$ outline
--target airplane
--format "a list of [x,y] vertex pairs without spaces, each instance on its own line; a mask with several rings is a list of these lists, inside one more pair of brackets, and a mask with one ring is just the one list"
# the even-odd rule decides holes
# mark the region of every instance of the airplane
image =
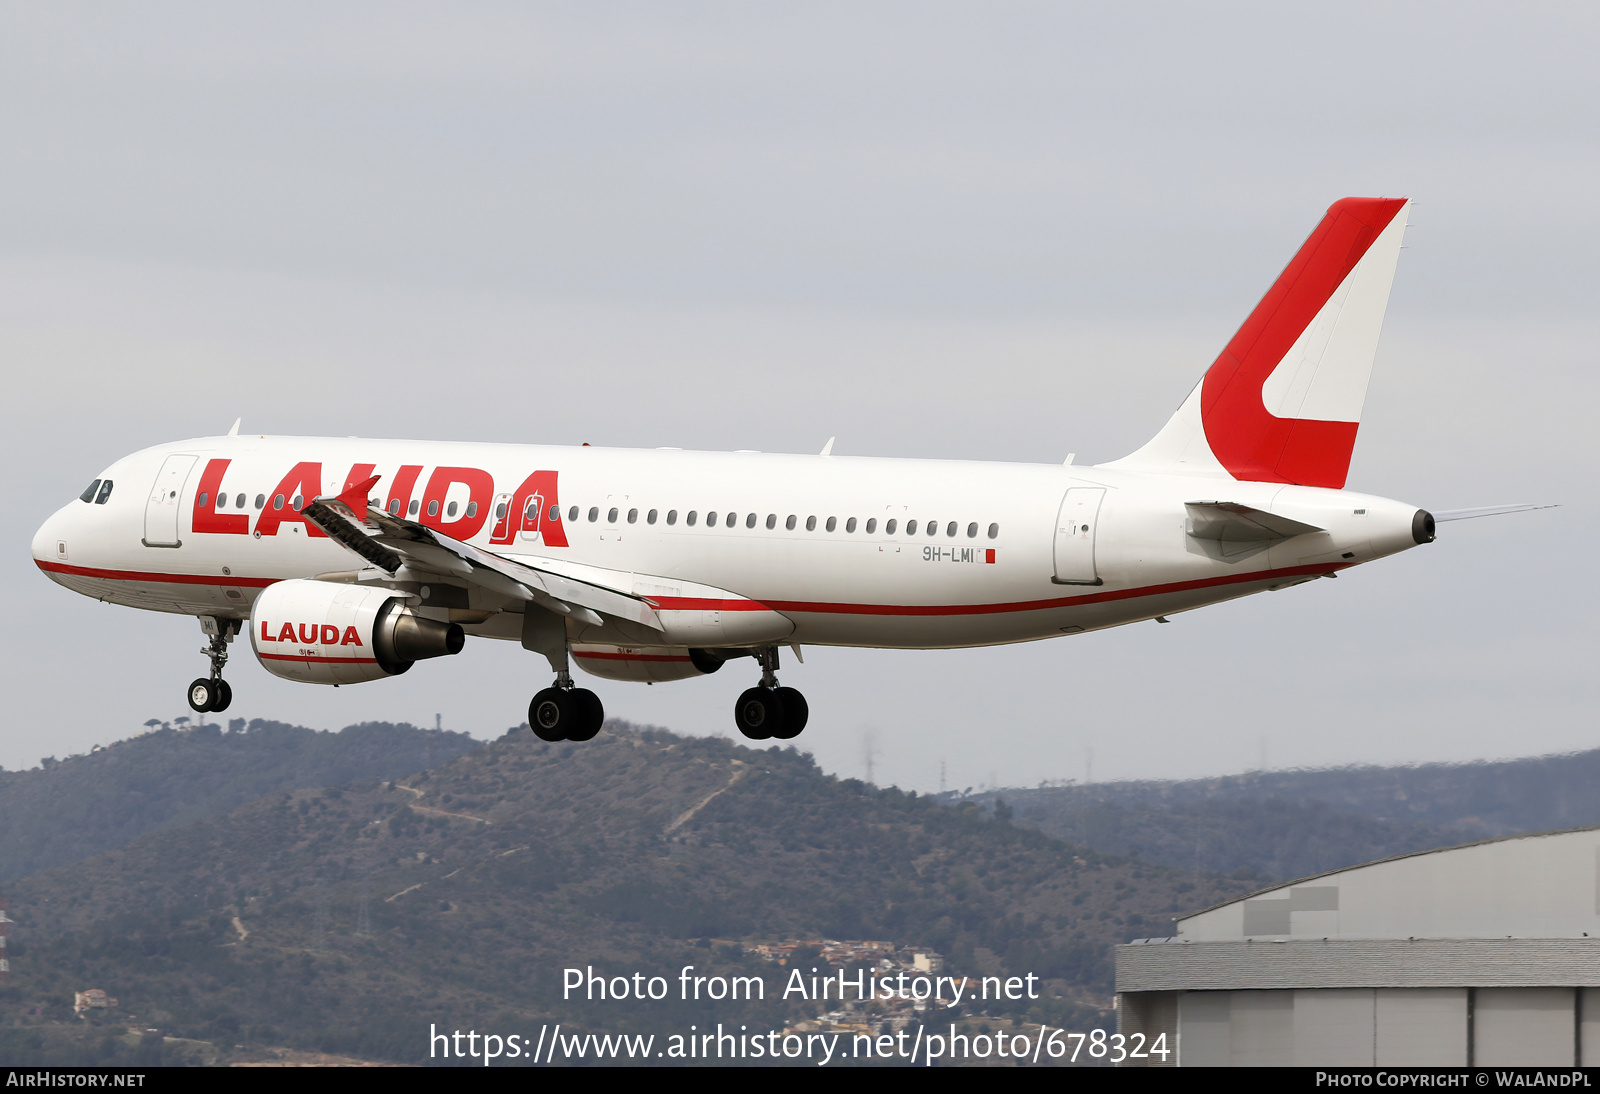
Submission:
[[1502,506],[1435,514],[1411,504],[1343,489],[1409,210],[1407,199],[1347,198],[1336,202],[1165,426],[1131,456],[1090,466],[873,458],[812,455],[240,435],[238,421],[227,435],[158,445],[118,460],[40,527],[31,546],[38,568],[65,588],[108,602],[199,618],[211,672],[190,684],[189,703],[198,713],[225,711],[233,693],[223,677],[229,645],[245,629],[260,665],[279,678],[337,686],[394,677],[421,661],[460,653],[468,636],[514,641],[547,659],[555,680],[530,701],[527,724],[542,741],[591,740],[605,717],[598,695],[573,683],[572,664],[606,680],[659,683],[715,673],[731,660],[753,657],[761,675],[735,702],[735,725],[750,740],[793,740],[809,720],[803,693],[778,684],[779,651],[812,645],[920,649],[986,646],[1081,634],[1309,582],[1434,540],[1438,521],[1537,507]]

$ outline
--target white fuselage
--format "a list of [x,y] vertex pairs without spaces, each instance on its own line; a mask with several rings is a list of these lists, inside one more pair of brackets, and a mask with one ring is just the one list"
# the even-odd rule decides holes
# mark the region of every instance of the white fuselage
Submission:
[[[1346,491],[1109,468],[945,461],[322,438],[229,436],[159,446],[123,458],[101,475],[115,484],[104,504],[73,500],[45,522],[32,543],[35,560],[54,580],[87,596],[152,610],[244,620],[260,590],[279,580],[361,570],[363,562],[298,518],[292,493],[333,495],[375,473],[377,501],[496,555],[632,578],[637,594],[672,597],[677,607],[714,613],[739,604],[675,586],[692,582],[754,601],[794,622],[786,643],[909,648],[961,647],[1034,640],[1157,617],[1321,576],[1414,546],[1414,506]],[[1229,553],[1195,536],[1185,504],[1223,500],[1324,529]],[[477,589],[455,612],[470,634],[516,639],[520,620]],[[1067,543],[1063,500],[1069,489],[1088,490],[1097,507]],[[600,631],[577,640],[606,641]]]

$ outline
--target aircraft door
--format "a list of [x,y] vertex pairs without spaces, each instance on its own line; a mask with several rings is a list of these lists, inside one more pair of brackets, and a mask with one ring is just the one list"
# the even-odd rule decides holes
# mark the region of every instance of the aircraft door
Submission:
[[179,520],[185,482],[197,459],[194,455],[181,454],[168,456],[159,471],[147,502],[143,543],[146,547],[180,547]]
[[1075,487],[1066,491],[1059,510],[1054,543],[1054,583],[1073,585],[1100,585],[1104,582],[1097,574],[1095,562],[1095,539],[1098,515],[1106,490],[1100,487]]
[[545,499],[542,494],[535,493],[526,500],[521,517],[520,539],[534,543],[540,541]]

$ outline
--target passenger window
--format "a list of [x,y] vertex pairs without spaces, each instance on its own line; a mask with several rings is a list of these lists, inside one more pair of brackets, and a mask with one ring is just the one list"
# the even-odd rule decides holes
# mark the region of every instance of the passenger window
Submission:
[[391,516],[399,516],[402,503],[400,499],[396,498],[390,501],[388,510]]
[[607,517],[607,522],[611,524],[615,524],[617,520],[619,512],[617,508],[610,508]]
[[495,513],[495,519],[498,521],[504,519],[508,508],[507,504],[503,502],[496,506]]
[[477,511],[477,502],[469,502],[465,511],[466,518],[471,519],[476,517]]
[[265,503],[265,495],[259,494],[255,497],[254,508],[257,510],[263,510]]
[[897,519],[890,519],[886,522],[885,529],[885,534],[892,537],[895,533],[897,525]]
[[439,503],[437,499],[429,501],[427,508],[427,515],[430,517],[435,517],[438,515]]
[[754,511],[747,515],[745,522],[747,528],[752,529],[754,528],[757,522],[757,515]]
[[588,512],[587,518],[590,523],[597,522],[599,513],[598,507],[591,507]]
[[80,496],[80,501],[87,503],[93,503],[102,480],[94,479]]
[[666,520],[666,524],[670,526],[675,525],[678,515],[676,510],[671,510],[667,512]]
[[283,507],[285,499],[283,494],[276,494],[273,499],[273,508],[280,511]]
[[558,504],[552,504],[549,509],[548,516],[549,521],[553,523],[559,523],[561,518],[560,508]]
[[999,527],[997,523],[991,523],[988,528],[987,534],[988,538],[993,539],[997,538],[999,530]]
[[807,532],[815,530],[817,522],[817,517],[813,515],[808,517],[806,523],[806,528]]
[[686,516],[686,524],[691,527],[695,526],[697,519],[697,511],[689,511]]
[[947,537],[955,537],[958,530],[958,522],[952,521],[947,524],[946,533]]
[[454,502],[449,502],[446,508],[446,515],[452,518],[455,516],[457,509],[458,503]]
[[420,499],[414,499],[410,501],[408,509],[408,515],[414,517],[419,514],[420,506]]
[[925,532],[930,537],[938,536],[939,530],[939,522],[931,520],[925,523]]
[[240,493],[236,495],[234,504],[236,508],[242,509],[245,508],[246,502],[246,494]]
[[630,524],[636,523],[638,518],[639,511],[635,508],[629,510],[627,517],[627,522]]
[[864,531],[868,535],[875,533],[877,523],[876,518],[869,518],[866,523]]
[[975,522],[969,523],[966,534],[968,538],[976,538],[978,531],[978,524]]
[[571,506],[568,511],[568,518],[569,522],[574,522],[578,521],[580,512],[579,508],[576,506]]
[[827,532],[834,532],[837,526],[837,518],[830,516],[826,522],[825,528]]
[[217,508],[222,509],[227,508],[228,504],[228,496],[224,493],[218,495],[217,500]]
[[846,533],[854,533],[857,526],[857,518],[852,517],[847,520],[846,527]]
[[209,502],[210,496],[206,491],[199,494],[197,501],[197,507],[202,509],[206,508]]
[[648,511],[646,518],[647,524],[654,525],[656,522],[658,514],[658,510],[652,509]]
[[707,527],[715,527],[717,523],[717,513],[714,511],[708,511],[706,518],[706,523]]
[[765,526],[769,531],[775,529],[777,519],[775,514],[769,514],[766,519]]
[[907,520],[905,531],[908,536],[916,534],[918,524],[917,520]]
[[795,530],[797,522],[797,516],[792,514],[787,517],[785,524],[786,529],[790,531]]

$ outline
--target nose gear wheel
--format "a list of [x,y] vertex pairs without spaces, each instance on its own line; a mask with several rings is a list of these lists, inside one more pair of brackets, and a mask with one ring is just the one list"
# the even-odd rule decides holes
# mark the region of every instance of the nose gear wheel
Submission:
[[200,650],[211,661],[210,677],[197,679],[190,684],[187,697],[190,707],[198,713],[219,713],[226,710],[231,703],[232,695],[231,687],[221,676],[223,668],[228,660],[227,635],[232,632],[223,628],[236,627],[236,623],[224,622],[217,633],[211,635],[208,646]]

